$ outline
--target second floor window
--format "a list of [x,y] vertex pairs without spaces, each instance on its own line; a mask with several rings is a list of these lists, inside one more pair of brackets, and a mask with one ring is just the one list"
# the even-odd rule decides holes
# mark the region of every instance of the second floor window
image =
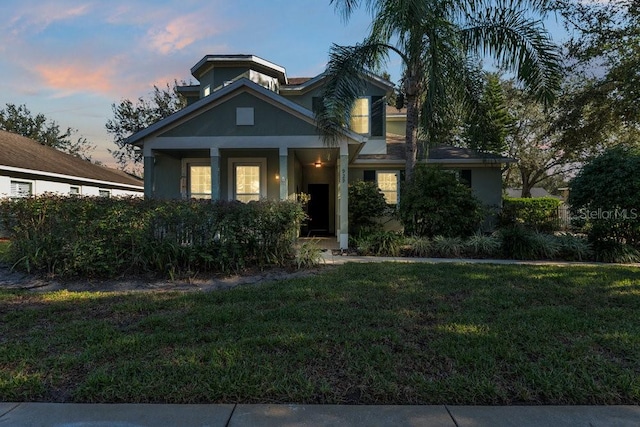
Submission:
[[370,123],[370,109],[369,98],[361,98],[357,99],[351,112],[351,119],[350,126],[351,130],[359,134],[368,135],[370,131],[369,127]]

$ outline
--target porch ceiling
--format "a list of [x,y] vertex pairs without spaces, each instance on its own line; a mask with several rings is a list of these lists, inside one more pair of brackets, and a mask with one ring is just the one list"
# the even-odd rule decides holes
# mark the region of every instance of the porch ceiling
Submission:
[[322,149],[294,149],[293,153],[301,164],[304,166],[313,166],[317,161],[321,162],[323,166],[335,166],[336,160],[339,156],[339,149],[335,148],[326,148]]

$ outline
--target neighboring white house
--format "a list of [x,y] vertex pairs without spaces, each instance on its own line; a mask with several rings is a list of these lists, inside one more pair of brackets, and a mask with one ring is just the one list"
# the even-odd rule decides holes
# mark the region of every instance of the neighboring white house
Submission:
[[103,167],[70,155],[50,147],[44,146],[33,140],[7,131],[0,130],[0,197],[25,197],[47,193],[53,193],[69,195],[104,196],[143,196],[144,190],[143,181],[122,171]]

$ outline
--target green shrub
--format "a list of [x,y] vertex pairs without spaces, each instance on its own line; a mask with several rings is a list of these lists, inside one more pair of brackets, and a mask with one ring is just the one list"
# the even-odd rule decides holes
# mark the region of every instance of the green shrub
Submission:
[[374,182],[362,181],[357,181],[349,185],[349,201],[348,205],[349,219],[349,229],[352,234],[359,234],[361,229],[380,229],[383,227],[375,220],[382,217],[390,213],[383,194]]
[[533,243],[535,254],[535,259],[556,259],[561,250],[561,245],[556,236],[538,232],[532,234]]
[[552,232],[560,228],[560,221],[558,215],[559,200],[551,197],[545,197],[541,198],[504,198],[502,210],[499,216],[499,222],[500,226],[505,227],[520,225],[541,232]]
[[432,242],[428,238],[411,236],[412,237],[405,237],[403,246],[405,247],[405,256],[420,257],[425,258],[431,256],[432,246]]
[[498,236],[494,235],[487,235],[477,232],[465,241],[465,247],[464,249],[465,253],[472,257],[483,258],[491,258],[498,254],[501,246],[501,242]]
[[557,240],[560,246],[558,257],[563,260],[570,261],[584,261],[593,259],[593,250],[591,245],[586,238],[565,233],[557,236]]
[[123,273],[156,272],[171,276],[206,271],[234,271],[250,266],[281,265],[293,258],[293,245],[299,225],[304,216],[301,205],[295,202],[262,201],[245,204],[234,202],[144,200],[131,198],[72,198],[49,195],[34,198],[4,201],[0,203],[0,213],[13,241],[8,257],[17,267],[30,271],[41,271],[67,276],[101,276],[112,277]]
[[619,146],[606,151],[600,156],[587,163],[571,182],[571,190],[568,201],[577,220],[583,222],[589,239],[600,258],[605,254],[607,259],[615,259],[619,254],[632,252],[623,245],[627,245],[640,250],[640,173],[640,148]]
[[600,262],[613,263],[635,263],[640,262],[640,251],[632,246],[612,240],[597,240],[594,244],[595,260]]
[[432,241],[432,250],[436,257],[451,258],[459,258],[461,255],[464,248],[463,240],[459,237],[455,237],[435,236]]
[[379,230],[362,230],[360,234],[352,238],[352,248],[353,246],[360,255],[384,256],[399,256],[402,245],[403,239],[401,235],[395,232]]
[[501,249],[504,256],[508,258],[527,260],[528,259],[535,259],[537,254],[536,246],[536,242],[534,238],[533,232],[519,225],[503,228],[498,231],[502,244]]
[[449,237],[464,237],[470,235],[478,229],[481,221],[481,204],[472,194],[471,189],[459,182],[454,174],[439,168],[420,164],[415,168],[412,180],[403,185],[400,198],[399,215],[404,227],[406,234],[427,237],[433,237],[437,235]]
[[299,247],[296,253],[295,259],[296,267],[299,269],[304,268],[315,267],[319,265],[322,259],[322,250],[319,245],[319,240],[315,239],[311,239],[313,240],[303,242]]

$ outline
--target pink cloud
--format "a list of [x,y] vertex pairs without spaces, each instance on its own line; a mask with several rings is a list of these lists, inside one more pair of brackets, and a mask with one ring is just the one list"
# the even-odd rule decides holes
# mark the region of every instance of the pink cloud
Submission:
[[90,63],[81,63],[83,62],[69,63],[66,62],[62,64],[54,64],[48,63],[36,65],[35,70],[45,85],[49,88],[66,94],[80,92],[95,92],[103,94],[107,94],[112,93],[116,86],[114,80],[116,77],[116,69],[115,64],[106,63],[100,66]]
[[222,31],[221,26],[210,20],[207,14],[197,13],[176,17],[161,28],[151,28],[147,34],[147,40],[151,49],[163,54],[169,54],[173,52],[181,50],[199,40],[205,39]]

